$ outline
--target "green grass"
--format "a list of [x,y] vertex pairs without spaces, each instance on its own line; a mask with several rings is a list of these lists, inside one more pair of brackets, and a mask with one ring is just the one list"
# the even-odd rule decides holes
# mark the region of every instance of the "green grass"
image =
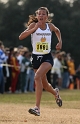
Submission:
[[80,90],[65,90],[67,91],[63,90],[61,93],[62,98],[66,101],[80,101]]
[[[28,93],[26,94],[0,94],[0,103],[26,103],[33,104],[35,101],[35,93]],[[63,101],[80,101],[80,90],[61,90],[60,92],[61,98],[62,96]],[[43,93],[41,101],[42,103],[46,102],[45,103],[49,102],[53,102],[55,100],[53,95],[45,91],[43,91]]]

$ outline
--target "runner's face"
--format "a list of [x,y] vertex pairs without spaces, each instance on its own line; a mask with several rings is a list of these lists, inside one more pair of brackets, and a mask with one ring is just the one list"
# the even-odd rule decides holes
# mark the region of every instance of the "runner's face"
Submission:
[[44,23],[45,23],[48,17],[46,11],[47,10],[38,10],[37,17],[38,21]]

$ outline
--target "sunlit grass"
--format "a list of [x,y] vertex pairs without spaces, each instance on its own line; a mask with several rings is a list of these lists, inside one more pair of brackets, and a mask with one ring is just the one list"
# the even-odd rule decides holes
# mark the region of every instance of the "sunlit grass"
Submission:
[[[35,101],[35,93],[33,93],[27,92],[29,93],[24,94],[26,93],[21,94],[23,93],[19,94],[5,94],[7,93],[3,94],[0,94],[0,103],[3,102],[4,103],[5,102],[18,103],[22,103]],[[61,96],[64,101],[80,101],[80,90],[61,90],[60,93]],[[54,96],[51,94],[45,91],[43,91],[42,97],[42,101],[46,101],[44,102],[50,101],[54,101]]]
[[[29,93],[29,92],[25,94],[0,94],[0,103],[8,103],[23,104],[35,104],[35,93]],[[63,101],[63,108],[68,108],[66,107],[71,108],[80,108],[80,90],[61,90],[60,93],[61,96]],[[45,91],[43,91],[41,102],[42,105],[46,105],[53,106],[54,104],[54,108],[56,106],[55,101],[55,99],[53,95]]]

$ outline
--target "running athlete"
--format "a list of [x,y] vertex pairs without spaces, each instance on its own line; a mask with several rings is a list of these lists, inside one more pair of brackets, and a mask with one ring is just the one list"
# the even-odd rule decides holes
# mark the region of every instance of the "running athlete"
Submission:
[[34,108],[30,108],[28,112],[31,114],[33,114],[37,116],[40,116],[40,104],[43,88],[47,91],[53,94],[55,98],[56,102],[60,108],[62,106],[62,102],[61,98],[59,94],[59,89],[57,88],[53,89],[53,87],[49,83],[46,76],[46,73],[52,68],[53,64],[53,59],[51,55],[51,41],[52,31],[54,31],[57,37],[59,42],[57,43],[56,48],[56,49],[60,50],[62,47],[62,42],[60,30],[49,21],[49,12],[47,8],[45,7],[40,7],[36,12],[36,16],[33,15],[29,16],[28,27],[25,31],[20,34],[19,39],[22,40],[29,36],[30,34],[31,36],[33,50],[32,53],[32,62],[35,74],[34,81],[35,79],[35,85],[36,99],[36,103]]

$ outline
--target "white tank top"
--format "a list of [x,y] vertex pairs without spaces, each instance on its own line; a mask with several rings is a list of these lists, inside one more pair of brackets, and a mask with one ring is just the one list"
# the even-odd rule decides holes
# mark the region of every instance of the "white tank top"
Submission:
[[32,53],[35,54],[48,54],[51,50],[51,36],[52,34],[49,27],[47,23],[46,22],[47,27],[46,30],[42,30],[39,28],[32,34],[31,35],[32,45],[33,49]]

